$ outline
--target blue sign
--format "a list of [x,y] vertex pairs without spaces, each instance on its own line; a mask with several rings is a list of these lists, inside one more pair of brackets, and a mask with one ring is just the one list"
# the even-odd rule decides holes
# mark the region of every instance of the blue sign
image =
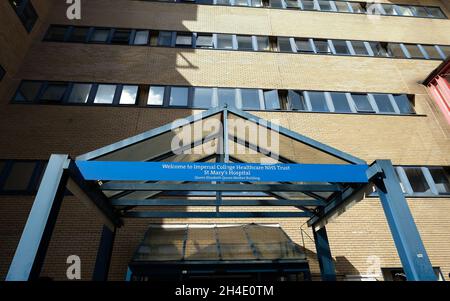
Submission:
[[179,181],[208,182],[212,181],[227,182],[333,182],[368,183],[366,172],[368,166],[363,164],[359,165],[319,164],[283,164],[205,163],[177,162],[123,162],[101,161],[75,161],[86,180],[144,181]]

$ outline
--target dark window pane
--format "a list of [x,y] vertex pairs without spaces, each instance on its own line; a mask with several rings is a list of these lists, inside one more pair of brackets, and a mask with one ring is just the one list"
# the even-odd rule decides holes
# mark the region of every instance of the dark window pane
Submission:
[[290,90],[288,92],[288,100],[290,105],[290,109],[295,110],[304,111],[308,111],[305,99],[302,94],[302,93],[296,91]]
[[430,192],[430,188],[422,172],[421,168],[411,167],[404,167],[404,169],[411,186],[414,193],[423,193]]
[[329,112],[329,109],[326,101],[325,94],[322,92],[308,92],[308,95],[310,100],[312,111],[323,112]]
[[265,91],[264,93],[265,109],[270,110],[277,110],[281,109],[278,93],[278,91],[276,90],[272,90],[268,91]]
[[439,47],[442,51],[444,54],[446,58],[450,57],[450,46],[439,46]]
[[270,0],[270,7],[277,8],[283,8],[282,0]]
[[412,107],[411,103],[409,99],[406,95],[402,94],[394,94],[393,96],[397,105],[399,109],[402,114],[413,114],[415,113]]
[[375,56],[387,57],[392,56],[388,52],[385,44],[382,44],[378,42],[369,42],[369,44],[371,47],[373,51]]
[[88,99],[92,86],[91,84],[74,84],[68,100],[69,103],[87,103]]
[[404,58],[406,57],[402,49],[400,44],[396,43],[388,43],[388,51],[390,55],[391,56],[399,58]]
[[321,11],[332,11],[332,7],[331,6],[330,1],[327,1],[319,0],[318,3]]
[[32,1],[29,1],[19,5],[21,6],[25,5],[22,12],[20,12],[20,8],[17,10],[19,18],[24,26],[27,30],[29,32],[32,30],[38,18],[37,12],[35,10],[31,2]]
[[238,45],[238,49],[241,50],[253,50],[252,37],[250,36],[237,36]]
[[101,104],[112,104],[113,102],[116,89],[116,85],[115,85],[102,84],[98,85],[98,90],[94,100],[94,103]]
[[287,0],[285,1],[287,8],[299,8],[298,1],[296,0]]
[[445,19],[446,17],[442,10],[438,7],[427,7],[427,9],[430,15],[435,18],[443,18]]
[[169,104],[172,106],[187,106],[188,104],[188,97],[189,91],[187,87],[171,87],[170,100]]
[[317,53],[327,54],[331,54],[331,50],[330,48],[327,40],[314,40],[315,45]]
[[412,11],[414,15],[414,16],[423,17],[429,17],[427,10],[426,11],[425,7],[417,6],[410,6]]
[[350,54],[350,52],[347,45],[346,41],[340,40],[333,40],[333,43],[335,50],[337,54],[348,55]]
[[278,40],[278,50],[281,52],[292,52],[291,44],[290,43],[290,39],[288,38],[279,37]]
[[377,105],[378,108],[381,113],[395,113],[395,111],[390,100],[389,96],[386,94],[374,94],[373,96]]
[[225,88],[219,88],[218,91],[218,106],[221,107],[225,105],[225,104],[229,107],[235,107],[236,105],[236,91],[235,89]]
[[404,44],[408,51],[411,56],[411,58],[419,58],[423,59],[424,57],[418,46],[419,45],[411,44]]
[[194,89],[193,102],[193,107],[198,108],[210,108],[212,107],[212,103],[213,89],[209,88],[196,88]]
[[251,0],[251,6],[254,7],[262,7],[262,0]]
[[216,0],[216,3],[219,5],[231,5],[230,2],[230,0]]
[[74,27],[72,31],[68,40],[71,42],[86,42],[87,36],[89,29],[88,27]]
[[366,11],[364,7],[360,4],[362,3],[349,2],[349,3],[352,8],[354,13],[364,13]]
[[13,165],[11,170],[5,182],[3,189],[9,191],[20,191],[27,190],[36,165],[36,163],[32,162],[15,162]]
[[267,37],[262,37],[260,36],[256,38],[257,40],[258,50],[261,51],[266,51],[270,50],[269,43],[269,38]]
[[413,16],[412,10],[408,7],[407,6],[403,6],[397,5],[396,8],[397,12],[398,10],[399,15],[404,16]]
[[349,7],[346,2],[340,1],[336,1],[335,3],[338,11],[341,12],[350,12],[350,11]]
[[95,28],[93,33],[90,39],[91,42],[100,43],[106,43],[108,40],[110,32],[110,29],[99,29]]
[[138,90],[138,86],[132,85],[124,85],[122,89],[122,92],[120,97],[119,104],[129,104],[129,105],[137,103],[136,102]]
[[351,41],[351,43],[355,52],[356,55],[361,55],[365,56],[369,55],[369,54],[366,47],[364,42],[362,41]]
[[0,82],[2,80],[6,73],[6,71],[2,68],[4,67],[0,66]]
[[149,90],[149,94],[147,104],[150,105],[163,105],[164,97],[165,87],[161,86],[151,86]]
[[382,7],[385,11],[387,15],[397,15],[397,13],[395,9],[395,6],[390,4],[381,4]]
[[362,94],[351,94],[352,98],[356,106],[357,111],[360,112],[374,112],[374,111],[371,105],[367,96],[368,95]]
[[131,33],[131,30],[128,30],[116,29],[114,32],[112,39],[112,43],[117,44],[125,44],[125,45],[129,44],[130,37]]
[[51,26],[48,31],[45,37],[45,40],[52,41],[64,41],[66,32],[68,28],[65,26]]
[[259,90],[255,89],[241,89],[242,109],[247,110],[257,110],[261,109],[260,101],[259,96]]
[[41,101],[47,101],[58,102],[62,101],[62,100],[67,89],[67,84],[63,83],[49,83],[44,90],[44,91],[40,98]]
[[430,59],[442,59],[440,54],[436,48],[435,46],[431,45],[422,45],[422,46],[428,55]]
[[450,175],[448,171],[441,167],[430,167],[429,170],[439,194],[450,194]]
[[297,39],[299,38],[295,39],[295,40],[297,51],[297,52],[304,53],[314,53],[314,51],[310,42],[309,39]]
[[41,82],[27,81],[23,81],[20,86],[15,96],[14,100],[17,101],[22,101],[31,102],[35,100],[41,88],[42,84]]
[[213,48],[213,39],[212,35],[205,35],[199,34],[197,37],[196,43],[196,47],[199,48]]
[[161,31],[159,32],[158,41],[158,46],[165,46],[170,47],[172,44],[172,32],[165,31]]
[[233,44],[232,40],[233,36],[228,34],[218,34],[217,37],[217,48],[220,49],[233,49]]
[[302,0],[301,3],[302,1],[303,9],[306,10],[315,10],[316,8],[314,4],[314,1],[312,0]]
[[192,47],[192,34],[177,34],[176,39],[176,46],[179,47]]
[[333,103],[335,110],[335,112],[352,112],[345,93],[337,93],[334,92],[330,93]]
[[248,6],[248,1],[246,0],[235,0],[235,5],[238,6]]
[[146,45],[148,44],[149,36],[149,31],[147,30],[137,30],[135,36],[133,43],[135,45]]

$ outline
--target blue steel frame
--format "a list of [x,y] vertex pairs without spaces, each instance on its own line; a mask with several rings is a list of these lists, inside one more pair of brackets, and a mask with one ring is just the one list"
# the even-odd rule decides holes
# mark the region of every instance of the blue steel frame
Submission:
[[[106,280],[116,228],[122,226],[122,218],[258,218],[309,217],[308,225],[312,227],[323,280],[336,280],[336,275],[326,231],[324,227],[331,215],[350,203],[360,201],[369,187],[376,185],[396,246],[408,280],[437,280],[390,160],[378,160],[368,168],[364,161],[326,145],[268,122],[260,123],[259,118],[248,113],[224,107],[211,109],[198,115],[188,117],[182,125],[189,124],[201,119],[221,113],[225,116],[230,113],[255,122],[288,137],[352,164],[365,166],[367,181],[350,182],[340,181],[322,184],[294,184],[290,183],[272,184],[225,184],[221,183],[199,184],[194,183],[174,184],[149,183],[135,184],[106,183],[101,185],[90,180],[103,181],[102,175],[85,177],[83,170],[78,169],[77,160],[70,160],[68,155],[52,155],[49,162],[16,252],[7,276],[7,280],[30,280],[38,277],[66,186],[77,197],[87,202],[103,217],[105,224],[97,257],[94,280]],[[152,190],[157,191],[207,191],[216,192],[220,201],[193,200],[133,199],[108,198],[101,192],[105,190],[134,191]],[[77,159],[86,161],[98,159],[108,154],[167,132],[172,130],[172,125],[166,125],[78,157]],[[263,206],[266,205],[296,206],[300,211],[276,212],[219,212],[219,206]],[[130,211],[136,206],[150,207],[162,205],[167,206],[176,206],[185,205],[216,206],[216,212],[142,211]],[[221,193],[230,191],[245,192],[263,192],[276,198],[275,200],[222,200]],[[277,191],[284,192],[289,191],[310,193],[314,200],[284,199],[273,193]],[[333,193],[327,198],[316,196],[311,192],[328,191]],[[230,158],[226,147],[219,162],[227,162]],[[222,147],[225,147],[228,135],[228,128],[224,127]],[[330,180],[328,175],[323,175],[322,181]],[[125,169],[129,167],[125,163],[121,168]],[[326,164],[320,167],[326,171]],[[348,175],[341,178],[348,181]],[[137,163],[131,161],[130,166]]]

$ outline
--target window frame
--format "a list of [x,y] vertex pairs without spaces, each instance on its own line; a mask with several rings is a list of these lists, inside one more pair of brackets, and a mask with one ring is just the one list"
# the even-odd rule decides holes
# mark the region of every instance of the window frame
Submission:
[[[0,162],[6,163],[0,171],[0,195],[34,195],[37,191],[40,179],[41,179],[48,161],[42,160],[27,160],[23,159],[17,160],[8,160],[0,159]],[[20,190],[5,190],[4,188],[13,168],[15,163],[34,163],[35,165],[28,182],[26,189]]]
[[[8,2],[10,3],[11,7],[15,12],[23,26],[29,34],[30,33],[32,32],[36,24],[39,19],[39,16],[34,6],[33,5],[31,0],[21,0],[24,1],[18,5],[20,6],[14,6],[14,1],[10,0]],[[31,23],[27,23],[30,21],[30,17],[25,15],[25,13],[27,9],[31,9],[34,15],[31,20]],[[27,18],[26,20],[24,19]]]

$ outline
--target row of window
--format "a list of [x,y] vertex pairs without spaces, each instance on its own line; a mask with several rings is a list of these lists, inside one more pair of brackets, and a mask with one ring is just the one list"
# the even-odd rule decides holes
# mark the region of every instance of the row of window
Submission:
[[48,82],[34,81],[23,81],[19,87],[13,99],[14,103],[44,103],[67,104],[142,105],[161,107],[172,107],[206,109],[225,105],[244,110],[278,110],[343,113],[409,114],[415,114],[412,104],[413,97],[405,94],[357,93],[285,90],[273,90],[238,88],[226,88],[144,85],[101,84],[89,83]]
[[19,18],[21,22],[25,28],[28,32],[31,32],[38,18],[37,12],[36,11],[31,2],[31,0],[9,0],[9,2]]
[[422,59],[433,59],[442,60],[450,55],[450,46],[383,42],[347,40],[280,37],[201,33],[144,30],[91,27],[80,27],[56,25],[51,25],[43,41],[126,45],[155,46],[185,48],[216,49],[227,50],[284,52],[314,54],[358,56],[369,56],[403,58]]
[[433,6],[402,5],[392,4],[387,4],[360,2],[315,0],[143,0],[141,1],[158,2],[187,3],[199,4],[220,5],[259,7],[266,7],[282,9],[298,9],[312,11],[337,12],[344,13],[369,14],[396,16],[418,17],[427,18],[433,18],[446,19],[447,17],[439,7]]
[[2,80],[6,73],[6,72],[2,66],[0,66],[0,82]]
[[[415,196],[445,196],[450,195],[450,167],[415,167],[397,166],[396,170],[399,177],[403,191],[406,195]],[[0,160],[0,194],[32,194],[36,192],[43,175],[47,162],[43,161],[7,160]]]

